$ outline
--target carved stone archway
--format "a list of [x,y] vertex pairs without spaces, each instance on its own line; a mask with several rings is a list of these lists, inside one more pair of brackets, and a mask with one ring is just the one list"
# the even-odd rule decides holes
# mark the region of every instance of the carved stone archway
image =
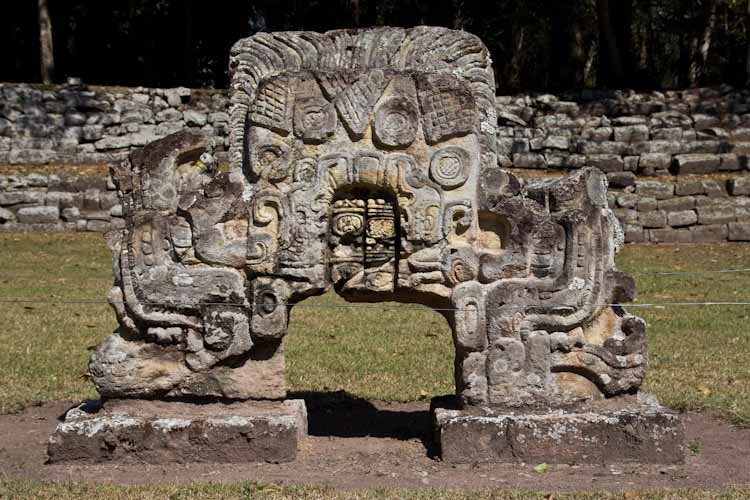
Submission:
[[[224,172],[177,160],[200,156],[206,139],[189,133],[178,134],[149,145],[112,171],[124,203],[127,226],[113,242],[115,285],[109,294],[121,327],[91,356],[91,374],[99,392],[107,398],[219,398],[223,400],[284,399],[283,340],[293,305],[333,287],[349,301],[393,300],[420,303],[440,310],[454,331],[457,406],[469,412],[567,408],[636,393],[645,375],[647,356],[644,322],[613,304],[633,299],[634,281],[616,269],[613,256],[623,238],[618,223],[607,206],[605,176],[597,169],[584,169],[564,178],[523,182],[496,166],[494,80],[487,48],[472,34],[440,28],[377,28],[357,31],[261,33],[237,43],[232,50],[230,169]],[[478,456],[497,458],[497,451],[483,449]]]

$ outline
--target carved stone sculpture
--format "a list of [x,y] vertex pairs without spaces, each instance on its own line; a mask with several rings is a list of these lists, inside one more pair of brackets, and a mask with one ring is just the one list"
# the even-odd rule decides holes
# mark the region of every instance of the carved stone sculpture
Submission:
[[496,166],[494,80],[489,54],[479,38],[462,31],[417,26],[411,29],[379,28],[356,31],[261,33],[238,42],[232,49],[230,169],[220,173],[195,162],[206,148],[206,138],[185,131],[151,144],[112,170],[124,207],[127,226],[113,241],[115,283],[109,295],[121,327],[91,355],[90,372],[102,397],[155,399],[218,398],[225,400],[278,399],[285,398],[283,341],[292,308],[306,298],[332,289],[351,302],[395,301],[425,304],[443,313],[452,329],[455,346],[455,378],[458,409],[548,410],[635,394],[644,378],[648,359],[644,322],[616,304],[633,299],[634,281],[616,269],[613,258],[623,236],[606,202],[606,177],[591,167],[564,178],[523,182]]

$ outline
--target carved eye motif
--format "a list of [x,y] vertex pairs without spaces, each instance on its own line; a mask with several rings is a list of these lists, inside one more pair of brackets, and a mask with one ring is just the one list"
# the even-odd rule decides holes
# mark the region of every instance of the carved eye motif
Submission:
[[294,121],[294,127],[295,135],[307,143],[322,143],[334,133],[336,125],[336,114],[332,105],[321,96],[316,97],[299,98],[295,106]]
[[462,148],[455,146],[448,146],[437,151],[432,157],[430,167],[430,176],[445,189],[453,189],[462,186],[468,179],[470,168],[470,156],[468,152]]
[[385,146],[394,147],[405,147],[411,144],[415,140],[418,122],[418,111],[416,106],[411,100],[401,97],[393,97],[388,99],[379,106],[375,113],[374,126],[374,131],[376,139]]

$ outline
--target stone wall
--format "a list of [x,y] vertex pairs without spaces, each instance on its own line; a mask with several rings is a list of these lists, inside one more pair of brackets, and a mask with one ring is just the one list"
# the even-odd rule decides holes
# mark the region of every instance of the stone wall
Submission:
[[[608,203],[622,224],[627,242],[673,243],[737,241],[750,241],[750,175],[726,175],[709,178],[702,176],[692,176],[682,179],[672,177],[672,181],[639,179],[626,188],[611,188]],[[60,173],[32,173],[24,174],[0,175],[0,232],[19,231],[103,231],[123,227],[122,209],[110,179],[104,175],[97,176]]]
[[608,202],[625,230],[625,242],[675,243],[737,241],[750,241],[750,176],[732,176],[726,179],[690,178],[676,182],[667,182],[652,180],[639,180],[624,189],[610,189]]
[[228,99],[225,91],[190,90],[186,88],[164,89],[136,88],[88,88],[81,85],[53,87],[41,87],[24,84],[0,84],[0,164],[34,164],[63,163],[67,164],[104,163],[126,154],[133,149],[185,128],[194,128],[217,136],[217,150],[225,149],[228,132]]
[[[499,163],[505,167],[536,169],[575,169],[587,164],[596,166],[606,172],[613,186],[625,187],[641,176],[747,171],[750,152],[750,91],[723,87],[646,93],[585,90],[571,93],[497,96],[498,119]],[[67,86],[42,88],[23,84],[0,84],[0,164],[93,163],[106,162],[133,149],[185,127],[199,129],[216,136],[219,152],[226,147],[229,117],[227,92],[186,89],[110,88]]]
[[[591,164],[606,172],[610,183],[610,205],[624,226],[627,242],[750,241],[750,175],[748,169],[750,150],[750,91],[726,87],[643,93],[619,91],[579,91],[574,93],[497,96],[499,163],[518,172],[546,176],[540,170],[569,170]],[[195,128],[216,136],[219,157],[227,145],[229,115],[227,92],[185,89],[87,88],[83,86],[39,87],[22,84],[0,84],[0,164],[105,163],[149,142],[184,128]],[[106,174],[94,176],[63,172],[5,175],[0,167],[0,231],[31,230],[102,231],[122,225],[121,210]]]
[[122,210],[114,185],[106,175],[95,176],[85,175],[29,173],[25,174],[0,175],[0,232],[55,231],[92,231],[101,232],[123,227]]
[[612,185],[622,187],[631,185],[638,176],[701,174],[747,170],[750,151],[750,91],[723,86],[717,89],[711,88],[643,93],[620,91],[582,91],[557,96],[547,95],[497,96],[500,164],[507,167],[538,169],[552,168],[572,169],[591,164],[607,173]]

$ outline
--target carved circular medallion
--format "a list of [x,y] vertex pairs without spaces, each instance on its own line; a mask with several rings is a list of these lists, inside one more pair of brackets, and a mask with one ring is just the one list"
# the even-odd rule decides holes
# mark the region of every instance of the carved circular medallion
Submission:
[[378,107],[375,113],[374,126],[374,132],[377,140],[386,146],[393,147],[405,147],[411,144],[415,140],[418,122],[418,111],[416,106],[411,100],[401,97],[393,97],[386,100]]
[[468,180],[470,164],[470,155],[465,149],[455,146],[448,146],[437,151],[432,157],[430,167],[430,176],[445,189],[453,189],[461,186]]

